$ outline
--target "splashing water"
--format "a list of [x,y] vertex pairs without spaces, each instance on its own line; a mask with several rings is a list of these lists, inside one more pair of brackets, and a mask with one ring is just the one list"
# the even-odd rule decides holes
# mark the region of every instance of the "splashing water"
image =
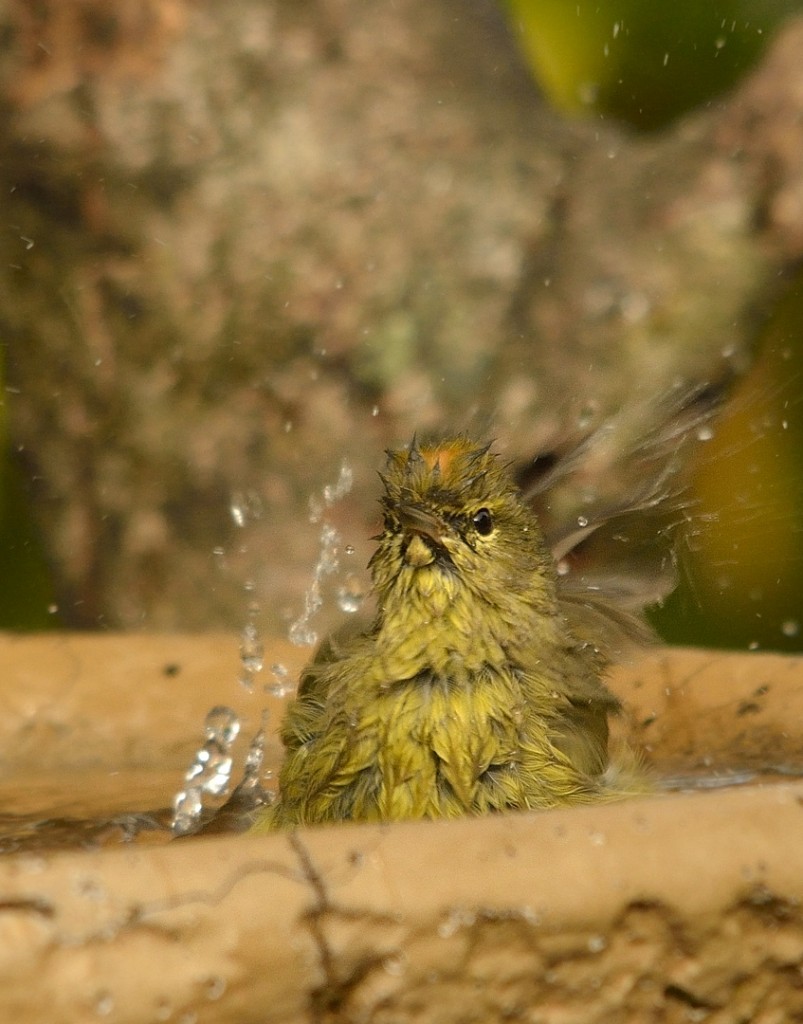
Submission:
[[262,725],[252,739],[244,763],[244,777],[241,785],[251,780],[260,780],[264,758],[266,731],[269,713],[265,708],[262,718]]
[[[185,785],[175,796],[171,826],[174,835],[187,835],[198,831],[202,827],[205,809],[219,807],[221,799],[229,794],[233,768],[231,749],[240,731],[240,722],[233,710],[223,705],[210,709],[205,722],[205,743],[197,750],[184,778]],[[295,645],[313,646],[319,639],[310,621],[323,605],[324,580],[339,569],[341,538],[335,527],[324,518],[326,510],[349,493],[353,485],[353,471],[345,459],[341,464],[337,479],[310,500],[309,522],[320,523],[319,554],[312,581],[305,596],[303,613],[289,628],[289,637]],[[236,806],[241,813],[270,801],[270,795],[261,786],[268,774],[263,767],[268,710],[264,710],[261,727],[252,739],[243,764],[243,776],[225,807]],[[247,621],[240,632],[240,683],[250,692],[254,692],[255,676],[265,668],[265,647],[255,620],[261,611],[255,596],[257,583],[249,577],[243,585],[248,601]],[[262,498],[255,491],[234,491],[231,496],[229,510],[235,525],[242,529],[263,516]],[[339,589],[337,599],[342,611],[357,611],[363,600],[363,588],[355,574],[348,573]],[[283,698],[295,689],[287,668],[279,662],[269,668],[274,681],[265,684],[264,692]],[[224,548],[215,548],[214,555],[222,564],[225,557]],[[343,553],[351,556],[355,550],[347,545]]]
[[175,796],[171,828],[174,835],[187,835],[197,830],[201,822],[205,798],[218,799],[227,793],[230,785],[233,763],[230,750],[240,731],[240,720],[232,709],[221,705],[213,708],[208,712],[204,725],[205,742],[196,752],[192,763],[185,774],[185,787]]
[[326,505],[329,506],[346,496],[352,489],[354,480],[353,471],[348,462],[344,459],[341,463],[338,479],[334,485],[326,485],[323,490],[323,495]]
[[264,685],[265,692],[279,698],[286,696],[294,691],[295,687],[290,677],[287,667],[280,663],[274,663],[270,669],[275,681]]
[[313,523],[320,522],[325,512],[326,508],[330,507],[336,502],[344,497],[351,491],[353,484],[353,471],[348,462],[344,459],[341,464],[337,481],[333,484],[326,484],[322,491],[322,500],[316,496],[311,497],[309,503],[309,520]]
[[205,733],[208,740],[219,744],[227,749],[233,744],[240,731],[240,723],[238,717],[234,711],[226,706],[218,705],[210,710],[205,721]]
[[257,626],[252,622],[248,622],[242,629],[240,637],[240,656],[243,669],[249,679],[257,673],[261,672],[264,666],[264,646]]
[[343,584],[338,588],[337,595],[337,602],[340,609],[344,612],[351,614],[356,613],[361,607],[365,598],[365,590],[362,582],[359,576],[354,573],[348,573],[345,578]]
[[242,800],[246,797],[251,805],[255,806],[266,803],[270,798],[262,786],[262,782],[272,777],[273,771],[264,768],[264,760],[267,728],[269,717],[269,710],[263,709],[261,726],[252,739],[244,763],[244,771],[242,780],[236,789]]
[[191,834],[198,828],[203,808],[202,796],[200,788],[193,786],[179,791],[174,799],[173,816],[171,823],[171,829],[174,835],[179,836]]
[[232,493],[229,507],[231,516],[235,525],[242,528],[249,522],[260,519],[263,513],[263,502],[261,497],[257,492],[250,490],[248,491],[236,491]]
[[303,613],[289,626],[288,637],[295,646],[314,646],[318,640],[318,633],[310,623],[323,604],[323,584],[326,577],[332,575],[339,567],[340,534],[333,525],[322,518],[326,509],[349,493],[353,485],[353,471],[345,459],[341,464],[338,478],[335,484],[324,486],[321,500],[314,496],[310,502],[310,522],[322,524],[319,539],[319,557],[313,573],[313,579],[305,595]]
[[[247,825],[256,810],[273,801],[273,795],[263,787],[263,782],[271,778],[273,773],[263,767],[265,751],[267,725],[269,716],[268,709],[263,709],[261,726],[251,740],[243,765],[243,776],[223,808],[220,816],[216,820],[218,826],[223,822],[223,831],[242,831]],[[215,820],[211,824],[214,828]]]
[[317,632],[310,624],[312,619],[323,605],[323,579],[335,572],[339,565],[338,552],[340,537],[338,532],[331,524],[324,522],[321,529],[320,540],[320,555],[314,570],[313,579],[305,595],[303,614],[291,624],[288,635],[291,642],[298,646],[314,646],[319,638]]

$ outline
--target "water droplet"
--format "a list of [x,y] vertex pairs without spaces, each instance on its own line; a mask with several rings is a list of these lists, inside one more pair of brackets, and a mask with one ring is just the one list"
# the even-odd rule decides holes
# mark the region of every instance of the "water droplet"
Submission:
[[716,49],[718,51],[724,48],[726,41],[725,37],[720,36],[716,39],[714,44]]
[[319,560],[316,570],[321,576],[333,573],[339,565],[338,554],[339,533],[330,523],[325,523],[322,527],[320,539],[321,547]]
[[270,694],[277,697],[283,697],[294,691],[294,685],[289,675],[288,669],[283,665],[278,663],[271,666],[271,672],[274,677],[275,682],[266,684],[265,691]]
[[263,714],[263,727],[258,730],[251,742],[244,763],[244,774],[246,778],[250,778],[254,776],[258,776],[261,770],[264,758],[265,742],[265,731],[264,726],[267,722],[268,715],[266,710]]
[[797,636],[800,630],[800,625],[799,621],[792,619],[788,619],[783,622],[781,628],[783,635],[787,637],[793,637]]
[[192,762],[185,775],[186,787],[175,796],[171,826],[174,835],[186,835],[196,830],[201,820],[204,796],[219,797],[227,793],[230,785],[234,759],[227,753],[240,731],[240,722],[235,712],[230,708],[221,705],[212,708],[207,714],[204,727],[206,741],[196,752]]
[[377,405],[373,405],[371,413],[372,417],[377,417],[379,414],[379,406]]
[[300,617],[290,625],[288,635],[292,643],[298,646],[313,646],[318,641],[318,634],[311,626],[311,620],[323,604],[322,583],[325,576],[334,572],[339,566],[338,554],[339,534],[331,524],[324,522],[321,528],[319,558],[314,570],[313,579],[305,595],[305,607]]
[[246,522],[246,517],[244,509],[241,503],[240,504],[241,495],[237,494],[238,495],[233,495],[230,504],[230,513],[236,526],[240,527],[244,527]]
[[341,464],[337,481],[334,485],[326,485],[323,490],[324,499],[327,505],[330,505],[343,497],[351,491],[353,484],[353,471],[349,463],[344,459]]
[[361,579],[355,573],[348,573],[342,585],[338,588],[337,595],[337,602],[340,609],[344,612],[351,614],[357,612],[363,604],[365,596],[365,591]]
[[579,527],[584,528],[588,526],[589,521],[587,517],[581,515],[577,517],[577,522]]
[[214,796],[221,796],[227,792],[231,778],[233,763],[232,758],[215,744],[209,743],[197,751],[193,764],[186,774],[187,781],[193,783],[193,788],[198,790],[200,797],[205,793]]
[[355,555],[355,548],[352,544],[347,544],[344,549],[344,553],[349,556]]
[[[323,520],[325,509],[350,491],[353,485],[353,472],[347,461],[342,461],[337,482],[324,486],[322,494],[323,503],[316,497],[311,497],[309,503],[311,523],[321,522],[319,557],[314,569],[312,581],[305,595],[303,613],[289,626],[288,635],[292,643],[298,646],[314,646],[318,641],[318,634],[310,622],[323,605],[323,591],[322,584],[325,577],[335,572],[339,566],[339,555],[340,535],[332,524]],[[348,547],[347,554],[353,553],[353,547]]]
[[48,605],[47,610],[49,614],[55,614],[58,612],[59,608],[57,604],[53,603]]
[[591,935],[587,942],[587,947],[590,953],[598,953],[603,951],[607,947],[607,942],[604,936],[600,935]]
[[715,435],[714,429],[709,425],[703,425],[698,428],[696,435],[698,440],[703,442],[712,440]]
[[292,624],[288,633],[289,640],[296,646],[304,646],[311,647],[316,645],[318,640],[318,634],[314,629],[310,628],[306,622],[300,621]]
[[319,523],[322,517],[324,508],[322,503],[315,497],[311,497],[309,501],[309,521],[312,523]]
[[748,650],[753,651],[760,649],[760,643],[756,640],[752,640],[748,645]]
[[264,647],[257,628],[254,623],[248,623],[242,628],[240,642],[240,656],[243,667],[249,673],[253,674],[261,671],[264,664]]
[[288,678],[289,672],[286,666],[281,663],[273,663],[270,670],[274,676],[279,681],[283,681]]
[[178,836],[190,834],[198,827],[203,807],[201,796],[201,791],[199,787],[189,787],[188,789],[179,791],[174,799],[171,827],[173,834]]
[[212,708],[206,716],[204,728],[207,740],[217,743],[225,749],[229,748],[238,736],[240,729],[240,722],[236,712],[227,706],[219,705]]
[[259,520],[263,513],[263,505],[262,498],[254,491],[236,491],[232,493],[230,501],[230,513],[236,526],[244,527],[249,520]]

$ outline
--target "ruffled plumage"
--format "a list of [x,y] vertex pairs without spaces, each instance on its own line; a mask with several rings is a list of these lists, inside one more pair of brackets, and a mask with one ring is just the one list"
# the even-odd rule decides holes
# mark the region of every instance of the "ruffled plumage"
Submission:
[[305,672],[281,730],[287,754],[279,776],[279,798],[258,818],[257,830],[324,821],[432,818],[587,802],[616,794],[609,782],[608,715],[619,706],[601,680],[602,658],[593,645],[573,637],[558,600],[555,569],[534,515],[497,456],[463,436],[389,452],[383,479],[384,529],[370,564],[379,609],[371,630],[340,645],[326,644]]

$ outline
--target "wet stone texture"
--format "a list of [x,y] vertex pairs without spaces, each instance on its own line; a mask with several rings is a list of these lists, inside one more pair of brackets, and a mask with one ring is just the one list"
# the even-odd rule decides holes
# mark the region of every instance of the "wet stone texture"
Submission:
[[[341,825],[262,837],[227,835],[146,843],[88,844],[77,829],[72,849],[22,846],[0,858],[0,1017],[21,1022],[106,1020],[131,1024],[170,1019],[243,1024],[523,1021],[532,1024],[595,1024],[704,1021],[772,1024],[803,1019],[803,870],[799,847],[803,828],[802,661],[789,657],[661,649],[615,672],[610,683],[626,704],[617,728],[646,753],[657,785],[655,794],[619,803],[541,813],[386,826]],[[267,707],[271,730],[280,721],[282,701],[237,683],[238,650],[235,638],[105,637],[0,638],[0,657],[15,706],[0,722],[3,757],[2,807],[40,814],[69,796],[74,814],[121,808],[128,792],[129,810],[150,808],[158,790],[135,774],[153,772],[167,806],[204,734],[206,712],[225,701],[249,735]],[[280,642],[266,642],[266,654],[296,673],[304,655]],[[266,765],[274,767],[280,754],[272,732],[266,743]],[[232,747],[240,771],[245,752]]]

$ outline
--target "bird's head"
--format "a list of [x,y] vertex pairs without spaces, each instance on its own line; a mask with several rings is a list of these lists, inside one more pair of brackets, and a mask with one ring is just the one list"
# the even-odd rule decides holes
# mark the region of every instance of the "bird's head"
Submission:
[[458,595],[490,608],[508,604],[513,597],[525,595],[534,600],[550,591],[553,568],[536,519],[504,466],[487,446],[480,446],[464,436],[423,444],[413,443],[407,448],[388,452],[388,464],[382,476],[385,492],[381,501],[385,526],[370,565],[380,603],[413,600],[432,615],[442,615]]

